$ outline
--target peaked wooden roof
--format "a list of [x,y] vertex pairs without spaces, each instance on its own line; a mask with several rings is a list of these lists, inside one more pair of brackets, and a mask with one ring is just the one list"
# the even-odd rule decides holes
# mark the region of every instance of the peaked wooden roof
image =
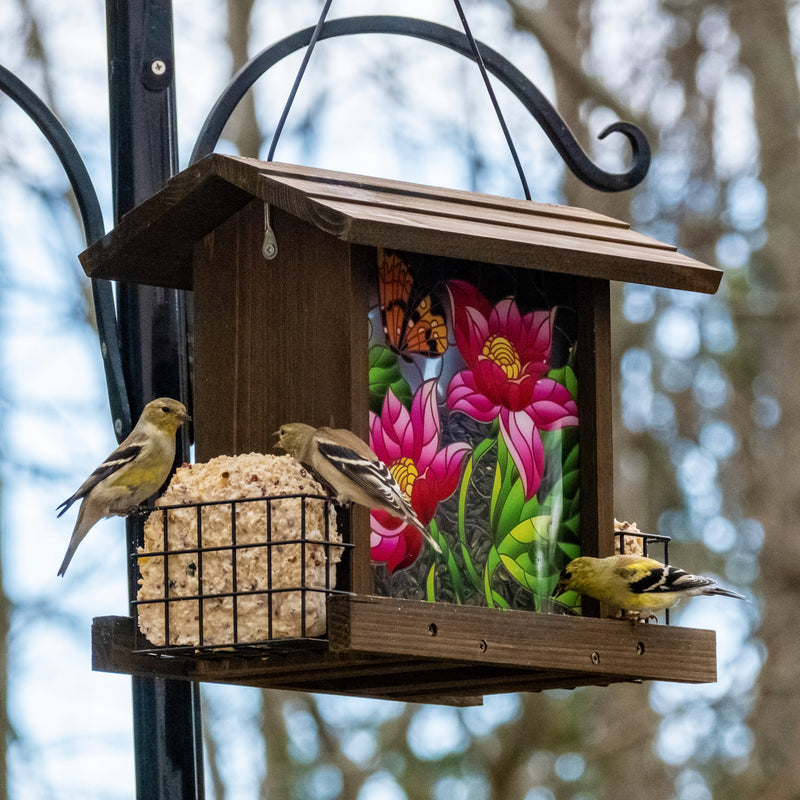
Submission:
[[709,293],[717,291],[722,271],[679,253],[675,247],[631,231],[627,223],[584,209],[439,188],[252,159],[211,154],[171,179],[165,188],[123,217],[117,227],[81,254],[81,261],[88,276],[187,289],[192,289],[192,252],[195,243],[255,198],[279,208],[347,242],[492,263]]

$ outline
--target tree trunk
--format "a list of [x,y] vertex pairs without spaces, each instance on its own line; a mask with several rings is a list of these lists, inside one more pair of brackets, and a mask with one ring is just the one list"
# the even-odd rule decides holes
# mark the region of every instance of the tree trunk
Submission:
[[761,0],[747,3],[731,3],[731,19],[741,41],[740,60],[752,73],[755,121],[760,145],[760,179],[767,192],[767,239],[752,266],[756,287],[747,298],[749,307],[738,307],[737,325],[756,378],[756,391],[777,397],[781,409],[779,425],[767,429],[752,425],[755,398],[751,386],[741,386],[737,404],[743,435],[742,463],[748,465],[746,507],[763,524],[765,535],[760,560],[762,610],[760,634],[768,655],[761,671],[751,724],[756,738],[749,771],[736,779],[740,787],[744,776],[757,789],[760,800],[786,800],[800,796],[800,734],[797,681],[800,648],[796,610],[800,607],[800,522],[798,518],[800,475],[797,458],[800,451],[800,400],[792,357],[800,341],[800,272],[797,265],[800,237],[796,211],[800,205],[800,99],[785,0]]

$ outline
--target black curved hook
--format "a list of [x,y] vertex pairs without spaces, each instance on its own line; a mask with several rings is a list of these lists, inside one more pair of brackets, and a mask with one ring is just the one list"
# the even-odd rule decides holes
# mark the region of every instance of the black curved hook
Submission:
[[[600,191],[621,191],[635,187],[644,179],[650,164],[650,147],[642,131],[631,123],[618,122],[608,126],[598,135],[601,140],[614,131],[626,136],[632,147],[631,167],[624,173],[610,173],[600,168],[585,154],[566,123],[535,85],[498,52],[482,43],[477,44],[488,71],[501,81],[520,101],[536,120],[573,173],[586,184]],[[225,124],[242,97],[261,75],[285,57],[308,45],[315,28],[309,27],[285,38],[260,52],[239,70],[219,97],[202,126],[190,159],[191,164],[212,152],[218,141]],[[335,19],[325,23],[319,35],[320,39],[366,33],[398,34],[425,40],[448,48],[468,58],[474,58],[465,33],[429,21],[399,16],[376,15]]]
[[[54,150],[68,177],[78,205],[87,246],[101,238],[105,232],[101,209],[95,190],[83,160],[64,127],[55,115],[29,87],[6,68],[0,65],[0,89],[14,101],[38,127]],[[92,279],[91,283],[98,330],[112,416],[116,434],[131,430],[130,407],[123,374],[119,334],[111,281]]]

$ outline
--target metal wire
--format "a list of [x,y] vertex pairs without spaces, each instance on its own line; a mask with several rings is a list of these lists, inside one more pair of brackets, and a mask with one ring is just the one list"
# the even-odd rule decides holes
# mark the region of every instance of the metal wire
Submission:
[[312,34],[297,74],[278,123],[276,127],[266,160],[272,161],[276,147],[301,81],[321,31],[332,2],[332,0],[326,0],[325,4]]
[[518,173],[526,200],[531,200],[531,193],[517,151],[493,89],[482,57],[476,41],[472,33],[462,6],[460,0],[454,0],[455,6],[471,48],[491,101]]
[[[283,649],[297,646],[302,642],[313,644],[326,641],[326,637],[308,634],[306,619],[308,591],[324,597],[349,593],[333,587],[330,549],[337,548],[346,553],[352,550],[354,544],[332,540],[329,519],[329,501],[326,496],[294,493],[265,497],[212,501],[190,504],[172,504],[139,511],[141,515],[157,512],[161,514],[162,539],[160,548],[134,553],[131,557],[134,565],[149,559],[163,558],[163,594],[131,601],[132,615],[137,619],[135,652],[168,655],[176,655],[182,652],[201,652],[208,654],[231,648],[248,652],[266,649]],[[266,598],[266,638],[258,641],[240,641],[239,598],[261,595]],[[300,619],[298,635],[273,638],[273,597],[300,593]],[[172,603],[197,603],[196,627],[196,643],[189,645],[171,644],[170,611]],[[265,588],[243,588],[239,587],[237,555],[241,551],[250,551],[266,548]],[[232,627],[230,640],[223,642],[209,641],[205,629],[207,601],[218,602],[230,598],[232,602]],[[289,539],[275,539],[272,529],[273,501],[299,500],[300,506],[300,529],[297,536]],[[263,540],[242,542],[238,537],[237,512],[242,504],[263,503],[266,527]],[[300,545],[300,576],[296,585],[277,587],[273,584],[272,567],[281,563],[273,554],[275,547],[279,551],[290,545]],[[231,588],[208,590],[203,585],[204,557],[210,554],[231,552]],[[209,522],[203,523],[203,508],[225,506],[229,508],[231,530],[230,543],[215,545],[204,543],[204,532]],[[170,564],[184,555],[196,556],[197,589],[190,594],[171,595]],[[172,510],[194,509],[196,540],[190,546],[177,548],[170,542],[169,515]],[[145,606],[163,608],[164,644],[154,646],[138,629],[139,609]],[[306,537],[307,504],[308,500],[321,501],[325,504],[323,539]],[[306,572],[308,546],[319,547],[325,554],[324,578],[319,586],[309,585]]]
[[[474,60],[477,64],[496,115],[502,130],[521,182],[525,198],[531,200],[531,193],[515,146],[489,78],[485,65],[476,41],[472,33],[460,0],[453,0],[470,46]],[[270,163],[273,159],[278,140],[281,134],[298,89],[314,48],[320,36],[325,20],[333,0],[327,0],[315,27],[273,136],[266,160]]]

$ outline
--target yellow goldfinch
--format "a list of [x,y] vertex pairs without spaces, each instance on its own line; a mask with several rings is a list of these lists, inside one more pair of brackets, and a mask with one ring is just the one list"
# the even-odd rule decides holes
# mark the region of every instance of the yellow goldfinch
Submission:
[[352,502],[374,509],[381,509],[418,529],[436,552],[441,553],[441,548],[431,537],[415,513],[407,497],[395,480],[388,468],[376,455],[365,442],[348,430],[325,427],[316,428],[302,423],[289,423],[283,425],[277,433],[279,446],[299,461],[314,470],[336,493],[338,503]]
[[58,576],[63,576],[78,546],[91,528],[102,518],[116,515],[126,516],[159,489],[168,476],[175,457],[175,433],[182,423],[191,420],[184,405],[172,398],[160,398],[146,404],[136,425],[129,435],[86,480],[75,493],[57,508],[59,517],[77,500],[82,498],[77,519],[67,551],[58,572]]
[[718,586],[713,579],[692,574],[673,566],[667,566],[653,559],[635,555],[617,555],[604,558],[580,557],[573,560],[563,569],[553,593],[554,597],[570,590],[593,598],[615,609],[630,611],[634,616],[646,617],[654,613],[668,608],[683,598],[699,595],[717,595],[746,599],[741,595]]

